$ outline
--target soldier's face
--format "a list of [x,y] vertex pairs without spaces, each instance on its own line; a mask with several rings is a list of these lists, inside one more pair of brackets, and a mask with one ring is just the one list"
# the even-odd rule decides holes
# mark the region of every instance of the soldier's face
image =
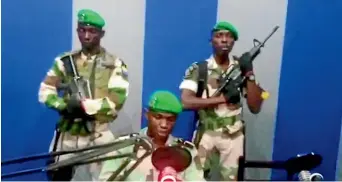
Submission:
[[149,130],[150,134],[152,134],[154,138],[163,138],[168,137],[168,136],[171,132],[174,126],[177,116],[174,114],[166,113],[154,112],[151,111],[147,112],[147,118],[149,122],[148,125]]
[[214,51],[217,55],[228,54],[232,49],[234,45],[235,41],[233,36],[229,31],[225,30],[221,30],[219,31],[213,32],[211,41]]
[[93,26],[85,25],[79,23],[77,29],[78,36],[83,48],[91,48],[100,44],[100,41],[101,39],[104,35],[104,31],[98,28]]

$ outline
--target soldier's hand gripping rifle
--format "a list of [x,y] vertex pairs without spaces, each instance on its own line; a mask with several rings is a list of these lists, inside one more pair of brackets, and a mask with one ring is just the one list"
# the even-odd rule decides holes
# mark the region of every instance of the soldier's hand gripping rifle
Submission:
[[[240,67],[238,64],[234,64],[233,67],[229,73],[228,73],[224,76],[223,77],[220,82],[220,86],[212,96],[216,96],[220,94],[227,85],[233,80],[235,81],[237,87],[238,87],[243,83],[245,78],[241,76],[241,72]],[[276,26],[272,31],[266,38],[263,42],[261,42],[256,39],[253,40],[254,46],[250,51],[244,53],[240,58],[235,57],[233,58],[239,60],[244,56],[250,57],[249,58],[249,60],[252,61],[259,55],[261,48],[265,46],[265,44],[270,37],[276,32],[279,27],[280,26]]]
[[[19,163],[46,158],[55,157],[68,154],[76,154],[76,156],[69,159],[53,163],[45,167],[38,168],[19,171],[11,173],[3,174],[1,175],[2,179],[9,178],[17,176],[30,174],[40,172],[52,171],[61,168],[69,166],[75,166],[87,164],[102,161],[125,157],[129,159],[133,159],[137,161],[132,167],[127,170],[123,176],[118,176],[120,173],[127,165],[126,163],[122,164],[116,172],[112,176],[113,179],[125,179],[140,162],[147,156],[151,154],[154,150],[151,140],[148,137],[137,134],[130,134],[118,138],[113,142],[106,144],[89,147],[81,149],[73,150],[62,151],[30,156],[26,157],[18,158],[1,162],[2,167],[6,165]],[[131,152],[115,155],[109,155],[108,153],[127,147],[134,145],[134,150]],[[145,149],[145,153],[142,157],[137,157],[136,152],[136,148],[141,148]]]

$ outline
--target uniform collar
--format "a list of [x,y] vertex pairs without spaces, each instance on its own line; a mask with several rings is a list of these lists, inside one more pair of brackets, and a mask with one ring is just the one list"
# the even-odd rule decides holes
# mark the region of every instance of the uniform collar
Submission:
[[94,61],[95,58],[100,55],[104,53],[105,53],[105,49],[101,47],[100,50],[100,51],[98,54],[94,54],[94,55],[87,57],[89,56],[85,55],[81,50],[80,53],[81,59],[90,61]]
[[[167,142],[166,140],[165,146],[172,144],[175,138],[175,137],[170,134],[168,137]],[[140,134],[146,136],[150,138],[147,134],[147,127],[143,128],[140,132]]]
[[[208,68],[211,69],[217,69],[219,67],[215,60],[214,56],[212,55],[206,60],[208,63]],[[236,63],[236,61],[232,58],[234,57],[230,56],[229,66],[230,66]]]
[[82,52],[81,53],[81,59],[86,60],[93,61],[95,59],[96,55],[93,55],[89,57]]

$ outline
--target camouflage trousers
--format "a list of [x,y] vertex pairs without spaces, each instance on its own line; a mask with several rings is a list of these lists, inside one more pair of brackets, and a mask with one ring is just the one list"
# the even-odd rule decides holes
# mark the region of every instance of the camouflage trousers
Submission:
[[220,172],[222,180],[229,181],[236,180],[237,178],[238,161],[240,156],[244,155],[244,135],[241,130],[232,134],[227,132],[219,131],[205,131],[199,144],[198,153],[198,157],[202,166],[203,170],[213,169],[213,165],[215,165],[213,161],[217,161],[218,169]]
[[[96,125],[95,130],[96,131],[93,135],[87,136],[78,136],[72,135],[68,133],[61,133],[57,143],[56,150],[54,151],[63,151],[68,150],[79,149],[87,147],[96,145],[100,145],[112,142],[116,139],[115,138],[113,134],[109,129],[109,124],[105,123],[106,124],[100,124]],[[102,162],[96,162],[98,163],[93,163],[86,165],[87,171],[91,177],[93,182],[94,181],[98,181],[98,177],[102,167]],[[67,160],[77,155],[78,154],[67,154],[54,158],[55,162],[65,160]],[[52,151],[56,138],[56,131],[55,133],[52,142],[51,142],[49,151]],[[109,155],[111,154],[107,154],[105,155]],[[100,156],[98,157],[102,157],[104,156]]]

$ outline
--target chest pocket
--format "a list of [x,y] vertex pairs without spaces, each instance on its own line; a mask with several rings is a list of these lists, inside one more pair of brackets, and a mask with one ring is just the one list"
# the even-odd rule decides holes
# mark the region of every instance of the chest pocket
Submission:
[[95,98],[99,98],[104,97],[108,95],[108,83],[112,73],[113,69],[106,67],[97,67],[95,70]]

